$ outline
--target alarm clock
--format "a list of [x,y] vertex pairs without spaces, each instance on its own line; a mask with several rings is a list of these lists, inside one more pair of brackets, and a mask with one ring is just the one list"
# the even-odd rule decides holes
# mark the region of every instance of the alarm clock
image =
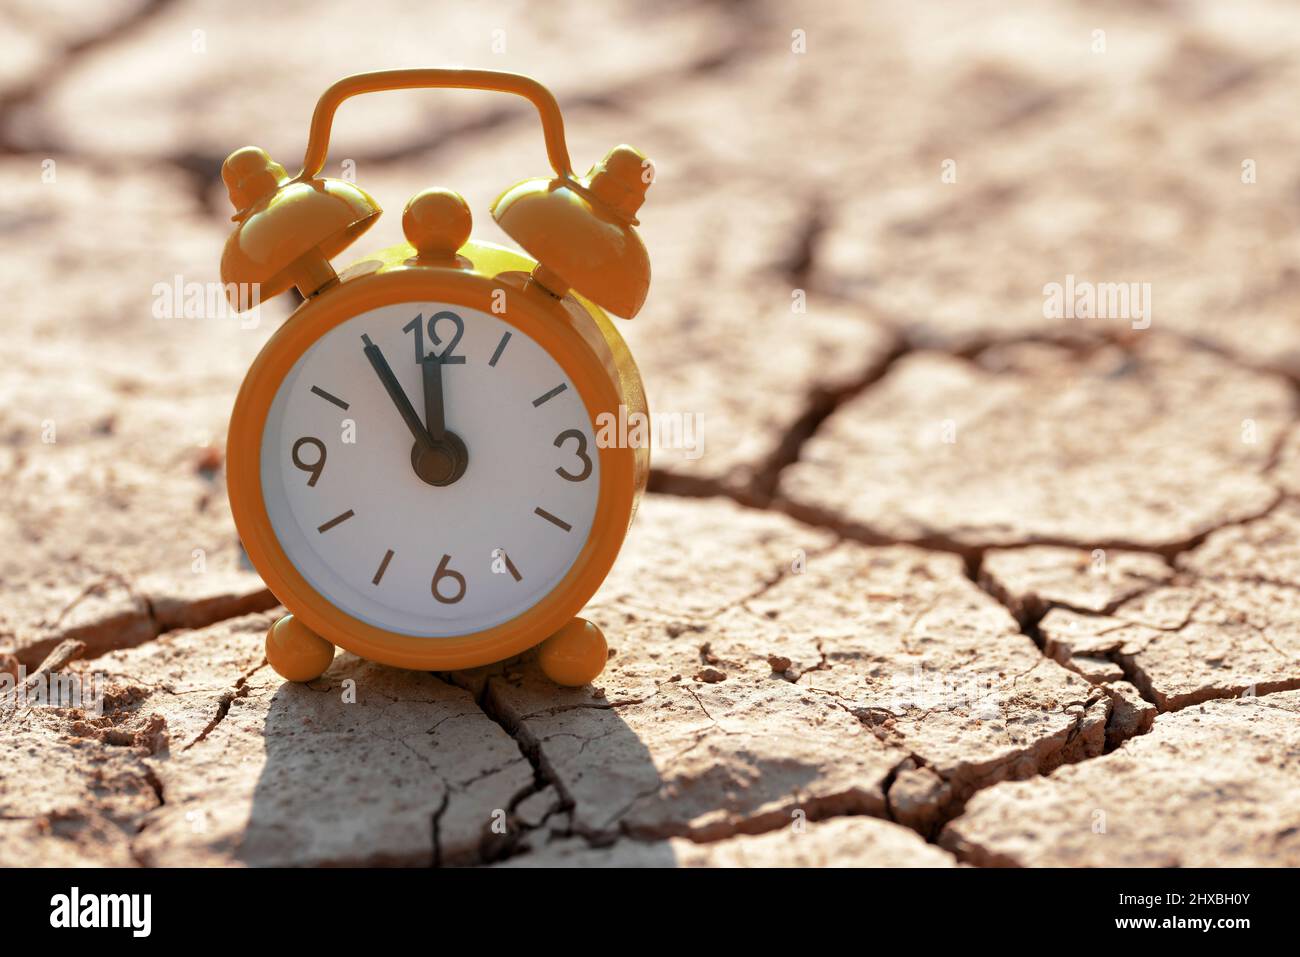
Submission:
[[[255,283],[263,300],[295,286],[304,300],[267,342],[248,371],[232,411],[227,446],[227,485],[234,521],[249,559],[287,611],[266,634],[267,661],[287,681],[310,681],[326,671],[338,646],[375,662],[410,669],[449,671],[497,662],[539,645],[539,666],[559,685],[583,685],[601,673],[609,653],[599,627],[577,616],[616,560],[649,473],[649,449],[602,441],[602,423],[648,414],[640,377],[629,350],[604,311],[629,319],[640,310],[649,288],[649,260],[634,227],[651,177],[649,162],[631,146],[615,147],[582,178],[572,172],[557,102],[543,86],[524,76],[489,71],[420,69],[359,74],[329,87],[315,107],[303,169],[292,177],[263,150],[249,146],[232,152],[221,168],[238,224],[222,251],[221,276],[232,304]],[[329,261],[374,224],[381,208],[353,182],[321,177],[334,113],[344,100],[359,93],[419,87],[465,88],[513,93],[531,101],[540,115],[552,176],[526,180],[503,192],[490,209],[497,223],[528,255],[471,238],[472,215],[461,195],[446,189],[425,189],[408,201],[401,221],[406,240],[336,273]]]

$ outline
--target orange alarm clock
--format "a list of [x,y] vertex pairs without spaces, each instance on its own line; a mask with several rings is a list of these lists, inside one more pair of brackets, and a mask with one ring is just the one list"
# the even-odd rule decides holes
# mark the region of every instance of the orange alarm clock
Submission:
[[[647,411],[640,376],[627,347],[603,310],[631,319],[644,303],[650,277],[647,251],[633,227],[652,174],[647,160],[630,146],[618,146],[583,178],[571,171],[560,111],[550,92],[528,77],[491,71],[420,69],[359,74],[330,86],[316,106],[302,170],[293,178],[258,147],[244,147],[228,156],[222,170],[238,224],[223,250],[221,272],[228,294],[257,283],[263,299],[295,286],[305,300],[265,344],[242,383],[230,422],[227,450],[228,496],[244,550],[288,613],[269,629],[266,646],[269,664],[289,681],[310,681],[328,669],[337,646],[374,661],[409,669],[450,670],[489,664],[538,646],[542,670],[558,684],[582,685],[599,675],[609,654],[600,628],[576,616],[603,581],[617,557],[649,473],[649,449],[597,442],[601,423]],[[461,196],[446,189],[425,190],[408,201],[402,220],[406,240],[336,273],[328,262],[375,223],[380,207],[354,183],[321,177],[334,113],[343,100],[364,92],[420,87],[482,89],[523,95],[539,110],[553,176],[522,181],[495,200],[492,216],[529,255],[470,239],[471,213]]]

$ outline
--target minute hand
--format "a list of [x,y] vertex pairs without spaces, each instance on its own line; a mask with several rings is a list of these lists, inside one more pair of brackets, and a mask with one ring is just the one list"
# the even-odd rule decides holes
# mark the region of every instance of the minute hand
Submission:
[[431,440],[436,443],[444,440],[446,431],[442,383],[442,362],[438,357],[431,355],[421,361],[423,381],[425,412],[425,425]]
[[369,339],[368,335],[362,335],[365,354],[417,443],[431,447],[434,443],[384,357],[382,351]]

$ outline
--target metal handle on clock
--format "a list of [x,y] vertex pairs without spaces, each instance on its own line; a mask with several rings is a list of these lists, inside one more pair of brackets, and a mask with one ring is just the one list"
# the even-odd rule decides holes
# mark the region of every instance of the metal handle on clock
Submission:
[[302,167],[295,180],[308,180],[318,175],[325,165],[334,114],[343,100],[364,93],[405,89],[428,88],[472,89],[509,93],[523,97],[532,102],[540,115],[548,158],[556,174],[562,179],[574,180],[564,132],[563,120],[556,100],[543,85],[523,75],[498,71],[427,68],[380,71],[353,75],[336,82],[320,97],[312,117],[308,143]]

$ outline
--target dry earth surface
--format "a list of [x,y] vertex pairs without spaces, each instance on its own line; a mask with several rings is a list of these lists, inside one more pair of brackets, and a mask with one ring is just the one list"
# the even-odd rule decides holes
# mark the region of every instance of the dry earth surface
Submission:
[[[271,26],[260,5],[209,0],[115,0],[93,6],[16,0],[0,11],[0,261],[6,304],[0,395],[0,670],[47,667],[104,675],[105,713],[35,707],[0,711],[0,864],[237,865],[1300,865],[1300,325],[1300,133],[1293,122],[1300,12],[1284,2],[862,4],[858,3],[461,4],[413,14],[411,4],[374,0],[362,21],[350,5],[283,1]],[[286,685],[265,665],[262,644],[276,601],[243,559],[224,494],[225,424],[244,369],[294,303],[265,304],[257,320],[157,318],[155,284],[214,280],[230,211],[216,174],[227,151],[251,141],[294,166],[316,96],[343,73],[407,65],[461,65],[531,72],[558,94],[578,166],[627,140],[659,162],[642,220],[656,275],[644,313],[624,329],[657,410],[703,413],[705,454],[663,451],[623,556],[587,612],[611,637],[610,666],[592,687],[557,690],[527,657],[467,673],[397,672],[342,653],[320,681]],[[487,205],[504,186],[547,169],[530,111],[477,94],[376,96],[341,111],[328,173],[349,170],[391,210],[362,246],[398,241],[401,203],[430,184],[462,189],[489,240]],[[1142,312],[1114,318],[1044,318],[1046,284],[1149,282]]]

